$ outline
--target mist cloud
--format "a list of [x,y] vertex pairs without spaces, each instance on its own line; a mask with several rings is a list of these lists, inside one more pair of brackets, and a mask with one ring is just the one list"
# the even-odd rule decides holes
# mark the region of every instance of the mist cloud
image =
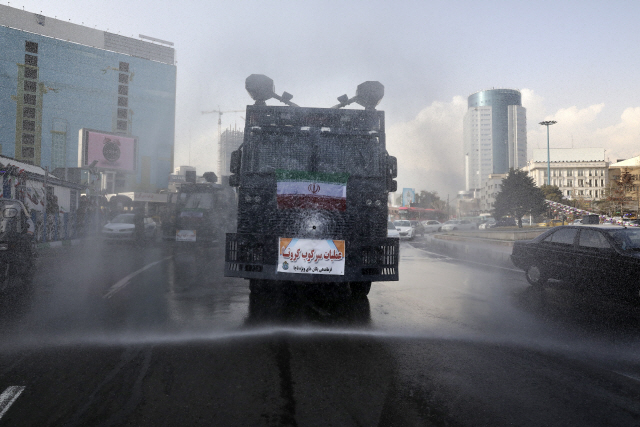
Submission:
[[456,192],[462,189],[463,183],[462,139],[463,135],[463,118],[467,108],[467,102],[464,97],[456,96],[449,102],[436,101],[419,112],[415,119],[390,126],[387,130],[387,144],[389,153],[398,159],[399,176],[397,180],[399,188],[407,187],[422,190],[436,191],[446,199],[447,192],[454,196]]
[[[466,97],[456,96],[449,102],[434,102],[423,110],[412,120],[391,125],[387,130],[388,153],[397,157],[399,168],[398,185],[400,190],[405,187],[421,190],[437,191],[443,197],[450,193],[452,197],[459,191],[464,189],[462,152],[463,120],[467,107]],[[640,107],[629,107],[621,114],[619,122],[608,126],[602,123],[601,114],[606,107],[604,103],[596,103],[583,108],[572,106],[561,108],[554,112],[547,112],[544,98],[529,89],[521,89],[523,106],[527,109],[527,123],[528,157],[530,158],[534,148],[546,148],[546,128],[537,123],[544,120],[555,120],[559,123],[550,127],[550,146],[557,148],[604,148],[610,161],[631,157],[640,154]]]

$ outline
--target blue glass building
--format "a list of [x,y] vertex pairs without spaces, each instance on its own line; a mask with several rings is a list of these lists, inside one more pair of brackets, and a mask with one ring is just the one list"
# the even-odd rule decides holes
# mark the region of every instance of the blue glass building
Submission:
[[466,191],[481,188],[490,174],[503,174],[508,172],[510,168],[520,168],[526,166],[526,157],[527,153],[526,142],[526,109],[522,107],[520,91],[511,89],[491,89],[474,93],[468,97],[468,110],[464,120],[464,160]]
[[173,157],[175,125],[176,71],[173,48],[166,46],[85,27],[0,5],[0,124],[0,153],[21,161],[51,169],[78,167],[78,147],[79,129],[86,128],[138,137],[138,154],[135,174],[117,173],[109,192],[134,191],[152,191],[167,187],[169,174],[173,172]]

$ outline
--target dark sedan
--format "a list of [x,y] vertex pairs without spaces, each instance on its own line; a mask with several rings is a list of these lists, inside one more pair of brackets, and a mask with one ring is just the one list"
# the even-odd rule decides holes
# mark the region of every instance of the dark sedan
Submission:
[[584,282],[607,286],[622,296],[638,298],[640,289],[640,229],[605,225],[599,226],[578,225],[555,227],[532,240],[515,242],[511,257],[513,264],[524,270],[528,281],[534,286],[542,286],[549,279],[557,279],[575,283]]

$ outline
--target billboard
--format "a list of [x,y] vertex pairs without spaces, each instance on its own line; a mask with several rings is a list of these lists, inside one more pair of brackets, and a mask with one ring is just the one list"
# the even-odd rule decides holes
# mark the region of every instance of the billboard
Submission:
[[138,145],[138,138],[134,136],[130,136],[81,128],[79,135],[79,167],[87,167],[96,161],[95,168],[99,170],[108,170],[133,173],[136,169]]
[[409,188],[403,188],[402,199],[402,206],[405,207],[410,206],[411,203],[415,203],[415,189]]

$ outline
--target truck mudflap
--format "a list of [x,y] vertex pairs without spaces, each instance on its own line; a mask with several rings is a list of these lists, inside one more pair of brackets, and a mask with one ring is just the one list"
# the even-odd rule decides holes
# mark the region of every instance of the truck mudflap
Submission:
[[[334,240],[327,238],[327,242],[344,242],[344,257],[340,260],[335,251],[323,253],[324,261],[317,253],[315,258],[309,255],[304,259],[286,259],[284,264],[280,246],[285,239],[278,236],[255,234],[228,233],[226,237],[225,256],[225,276],[252,279],[309,282],[398,281],[399,250],[399,240],[394,238],[375,238]],[[305,271],[320,271],[333,257],[336,267],[332,273],[325,268],[323,272],[315,273]],[[294,268],[297,263],[306,268]],[[321,238],[315,242],[322,242]],[[321,267],[315,269],[314,265]]]

